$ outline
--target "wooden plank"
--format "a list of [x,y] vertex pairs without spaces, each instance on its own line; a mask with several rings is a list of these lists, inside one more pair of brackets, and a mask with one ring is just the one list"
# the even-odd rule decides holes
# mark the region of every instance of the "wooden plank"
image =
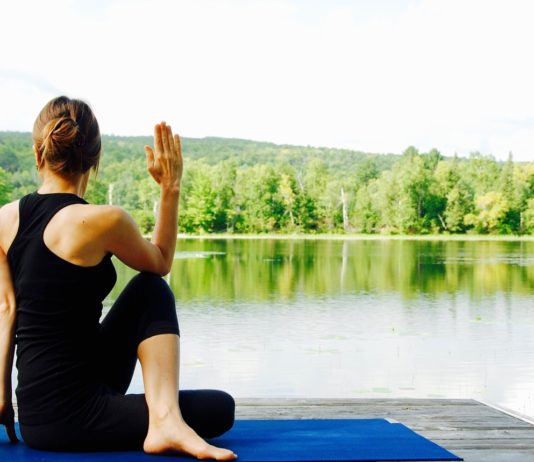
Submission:
[[398,421],[464,458],[466,462],[520,462],[534,461],[534,425],[481,403],[471,400],[425,399],[285,399],[259,399],[249,398],[236,400],[236,417],[243,419],[298,419],[331,418],[386,418]]
[[511,451],[507,450],[503,450],[488,452],[490,451],[482,450],[462,449],[461,454],[457,450],[456,454],[464,458],[465,462],[530,462],[534,460],[533,455],[531,450],[518,450],[516,449]]

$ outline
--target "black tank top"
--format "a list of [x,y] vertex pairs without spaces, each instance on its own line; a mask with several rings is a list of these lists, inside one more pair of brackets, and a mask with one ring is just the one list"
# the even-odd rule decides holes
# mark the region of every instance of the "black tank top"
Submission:
[[88,204],[85,200],[72,193],[39,194],[35,192],[22,198],[19,204],[19,228],[7,255],[14,285],[17,307],[16,332],[18,382],[16,390],[19,412],[19,421],[25,425],[40,424],[60,419],[80,405],[98,388],[95,356],[100,328],[99,319],[102,312],[102,302],[111,290],[116,281],[116,274],[109,253],[97,266],[83,267],[71,263],[61,258],[48,249],[43,240],[43,233],[51,218],[63,207],[73,204]]

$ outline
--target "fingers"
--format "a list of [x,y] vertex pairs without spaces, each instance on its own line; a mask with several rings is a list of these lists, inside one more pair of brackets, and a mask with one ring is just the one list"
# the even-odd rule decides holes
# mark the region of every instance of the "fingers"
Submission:
[[12,423],[6,425],[6,431],[10,442],[15,443],[19,441],[17,436],[16,433],[14,423]]
[[149,146],[145,146],[145,151],[147,162],[147,169],[150,170],[153,166],[155,159],[153,150]]
[[162,135],[162,131],[161,126],[160,124],[156,124],[154,128],[154,146],[157,153],[159,153],[163,152]]
[[167,126],[168,139],[170,154],[176,154],[175,151],[174,139],[171,126]]
[[171,127],[166,124],[163,120],[160,124],[156,124],[154,128],[154,143],[156,154],[157,155],[164,152],[167,149],[177,148],[173,140],[173,136]]
[[163,121],[154,127],[154,150],[148,146],[144,146],[147,159],[147,169],[158,184],[168,178],[175,182],[176,178],[180,179],[182,174],[182,166],[181,143],[180,137],[176,133],[173,137],[172,128]]
[[167,127],[165,122],[161,122],[161,135],[163,147],[163,149],[162,154],[163,152],[167,154],[168,154],[170,149],[169,136],[170,127]]
[[153,178],[159,185],[160,182],[160,178],[158,166],[159,165],[156,160],[154,152],[151,147],[145,145],[145,150],[147,165],[147,169],[150,174]]

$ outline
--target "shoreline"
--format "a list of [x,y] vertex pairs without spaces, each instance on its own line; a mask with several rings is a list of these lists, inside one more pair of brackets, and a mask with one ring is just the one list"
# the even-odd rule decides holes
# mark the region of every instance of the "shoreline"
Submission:
[[521,236],[513,235],[385,235],[363,234],[258,234],[232,234],[228,233],[212,234],[190,234],[180,233],[176,236],[180,239],[195,239],[199,240],[204,239],[211,240],[222,239],[229,240],[233,239],[250,240],[254,239],[263,240],[346,240],[356,241],[361,240],[377,240],[375,241],[390,240],[423,241],[505,241],[534,242],[534,235]]

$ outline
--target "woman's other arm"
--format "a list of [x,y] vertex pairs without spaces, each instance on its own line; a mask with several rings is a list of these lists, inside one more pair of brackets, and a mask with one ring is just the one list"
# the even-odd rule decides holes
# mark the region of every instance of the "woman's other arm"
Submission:
[[14,442],[18,441],[15,431],[14,424],[14,412],[12,402],[12,390],[11,379],[14,351],[14,331],[16,312],[15,296],[9,267],[6,255],[0,245],[0,424],[5,426],[10,441]]

